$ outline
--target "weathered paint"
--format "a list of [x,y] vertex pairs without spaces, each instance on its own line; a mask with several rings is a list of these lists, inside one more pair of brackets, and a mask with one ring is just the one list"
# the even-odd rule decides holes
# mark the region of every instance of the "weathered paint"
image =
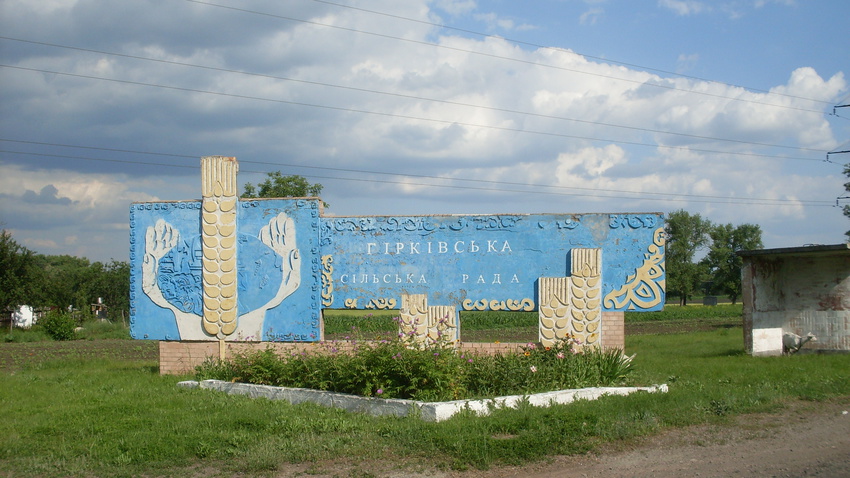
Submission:
[[[318,200],[269,199],[265,200],[240,200],[237,210],[238,235],[237,285],[238,289],[237,320],[270,305],[285,281],[300,280],[294,292],[264,311],[260,338],[257,331],[238,330],[228,336],[229,340],[315,341],[320,339],[320,308],[321,270],[318,230]],[[201,201],[136,203],[131,206],[130,220],[131,228],[131,332],[134,338],[162,340],[210,340],[216,337],[201,329],[203,313],[202,268],[203,252],[199,218],[201,209]],[[296,224],[295,245],[300,265],[295,278],[291,273],[287,278],[283,266],[286,258],[262,241],[260,233],[283,213]],[[143,290],[145,264],[156,260],[151,251],[151,244],[164,241],[156,225],[161,222],[169,225],[174,244],[158,261],[156,284],[167,302],[166,308],[158,304]],[[186,323],[186,328],[181,331],[178,323]]]
[[574,215],[528,214],[524,215],[470,215],[334,218],[322,218],[322,255],[332,257],[333,273],[333,290],[324,306],[332,308],[397,308],[402,294],[428,294],[430,303],[461,306],[464,310],[502,309],[507,310],[537,310],[535,284],[540,277],[565,277],[571,275],[570,250],[577,248],[602,248],[603,296],[610,298],[603,303],[604,310],[659,310],[663,302],[663,286],[656,278],[640,285],[644,300],[617,293],[643,265],[657,230],[664,227],[661,214],[623,215],[599,214]]
[[767,355],[782,353],[781,334],[776,334],[776,330],[801,336],[811,333],[817,337],[817,341],[807,342],[805,350],[829,350],[850,351],[850,250],[847,245],[807,247],[803,248],[742,252],[744,259],[743,275],[745,343],[747,350],[754,354]]
[[[547,334],[561,338],[568,330],[580,332],[590,342],[598,340],[602,311],[660,310],[664,302],[664,259],[663,216],[658,213],[626,214],[532,214],[324,217],[319,198],[241,199],[235,198],[235,158],[209,157],[202,160],[204,200],[136,203],[130,208],[131,272],[131,334],[136,338],[163,340],[321,341],[321,308],[398,309],[404,298],[417,297],[421,315],[431,321],[459,310],[539,310],[538,293],[540,279],[573,277],[569,285],[554,290],[562,295],[548,300],[555,310],[545,318],[554,324]],[[448,327],[456,327],[452,316]]]

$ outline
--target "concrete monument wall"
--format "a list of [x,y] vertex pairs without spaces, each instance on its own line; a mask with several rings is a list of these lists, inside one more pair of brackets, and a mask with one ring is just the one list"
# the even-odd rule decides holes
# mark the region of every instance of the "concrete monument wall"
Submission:
[[[134,338],[171,341],[218,341],[223,355],[225,342],[312,342],[322,340],[321,309],[398,309],[404,324],[423,338],[438,333],[454,339],[459,335],[458,311],[465,310],[539,311],[541,343],[550,343],[570,335],[589,345],[622,346],[622,312],[661,310],[665,296],[663,216],[658,213],[601,214],[520,214],[334,217],[324,216],[319,198],[238,199],[236,158],[202,157],[201,200],[135,203],[130,207],[131,273],[131,333]],[[619,319],[621,327],[610,323],[611,314]]]

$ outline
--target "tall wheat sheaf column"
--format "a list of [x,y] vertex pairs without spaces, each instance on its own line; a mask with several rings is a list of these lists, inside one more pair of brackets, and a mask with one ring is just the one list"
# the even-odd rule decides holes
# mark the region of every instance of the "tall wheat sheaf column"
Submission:
[[203,290],[203,328],[208,334],[218,337],[223,352],[224,339],[235,331],[237,326],[237,234],[236,230],[237,182],[238,163],[234,157],[211,156],[201,158],[202,186],[202,218],[201,222],[203,262],[202,280]]

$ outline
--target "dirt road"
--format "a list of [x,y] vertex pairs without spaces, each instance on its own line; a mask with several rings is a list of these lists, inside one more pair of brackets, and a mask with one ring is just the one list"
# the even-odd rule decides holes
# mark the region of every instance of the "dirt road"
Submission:
[[506,478],[511,477],[534,478],[612,478],[735,477],[818,477],[831,478],[850,477],[850,397],[829,403],[797,402],[781,413],[738,416],[733,424],[725,426],[704,425],[670,431],[648,438],[626,450],[608,449],[593,455],[574,457],[559,457],[549,464],[448,475],[452,477],[473,478],[483,477]]

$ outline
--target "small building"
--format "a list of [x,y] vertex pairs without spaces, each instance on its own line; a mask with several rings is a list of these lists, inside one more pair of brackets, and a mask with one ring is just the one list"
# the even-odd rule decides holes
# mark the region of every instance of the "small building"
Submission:
[[802,346],[801,351],[834,352],[850,352],[850,244],[838,244],[744,251],[738,252],[743,260],[742,274],[744,339],[746,350],[753,355],[778,355],[784,353],[783,340],[797,336],[804,338],[811,334],[816,337]]

